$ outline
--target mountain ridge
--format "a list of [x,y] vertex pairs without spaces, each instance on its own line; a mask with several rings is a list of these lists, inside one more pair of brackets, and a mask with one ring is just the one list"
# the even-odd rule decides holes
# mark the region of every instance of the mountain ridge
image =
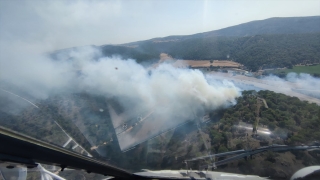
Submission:
[[[253,21],[213,31],[184,36],[170,36],[162,38],[157,38],[117,45],[110,45],[92,46],[101,50],[102,57],[111,57],[115,55],[120,56],[124,59],[134,59],[139,63],[147,63],[158,62],[160,53],[165,53],[171,55],[174,59],[197,60],[219,60],[228,59],[245,65],[249,70],[256,71],[262,68],[291,67],[297,64],[320,64],[320,16],[312,16],[309,17],[271,18],[264,20]],[[68,52],[74,48],[62,50],[50,53],[53,59],[73,59]],[[74,49],[82,49],[80,47]]]
[[[320,16],[307,16],[305,17],[275,17],[269,18],[262,20],[256,20],[227,27],[221,29],[204,32],[188,35],[169,35],[171,36],[153,38],[145,40],[138,41],[120,44],[118,45],[136,45],[144,42],[151,41],[157,41],[162,40],[166,41],[174,39],[185,40],[185,39],[218,36],[248,36],[264,34],[284,34],[305,33],[309,33],[320,32]],[[256,30],[250,30],[250,26],[255,26]]]

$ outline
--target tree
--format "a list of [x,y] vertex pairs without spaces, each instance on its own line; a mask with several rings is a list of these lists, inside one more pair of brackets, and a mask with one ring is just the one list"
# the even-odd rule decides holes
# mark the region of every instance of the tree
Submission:
[[241,142],[236,145],[236,149],[239,150],[244,148],[244,144],[245,143]]
[[272,123],[272,122],[268,124],[268,128],[271,130],[274,130],[276,127],[275,123]]
[[277,160],[275,159],[276,155],[275,153],[271,151],[267,151],[266,156],[266,160],[272,162],[273,163]]
[[228,150],[224,145],[220,145],[218,150],[218,154],[219,153],[227,152]]

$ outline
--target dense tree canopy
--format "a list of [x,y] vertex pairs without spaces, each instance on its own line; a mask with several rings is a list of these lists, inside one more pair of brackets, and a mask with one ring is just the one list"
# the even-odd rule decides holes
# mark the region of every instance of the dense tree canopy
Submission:
[[[226,132],[231,132],[233,125],[237,124],[241,121],[254,125],[256,121],[256,117],[259,117],[260,125],[268,127],[272,131],[279,131],[281,130],[287,133],[285,136],[287,138],[285,142],[288,144],[298,144],[305,143],[303,144],[313,143],[311,142],[320,140],[320,133],[318,130],[320,127],[320,107],[313,103],[309,103],[305,101],[301,101],[297,98],[288,96],[270,91],[260,91],[256,94],[255,91],[244,91],[242,97],[237,98],[237,104],[223,112],[219,124],[221,132],[211,129],[210,134],[214,143],[222,143],[226,144],[227,141],[226,136]],[[261,105],[259,114],[255,114],[257,106],[257,97],[261,97],[267,101],[268,109]]]

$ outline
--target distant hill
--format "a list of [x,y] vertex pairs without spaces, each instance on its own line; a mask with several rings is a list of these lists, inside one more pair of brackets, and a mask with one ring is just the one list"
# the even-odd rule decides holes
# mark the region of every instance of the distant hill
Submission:
[[267,34],[288,34],[307,33],[311,33],[320,32],[320,16],[313,16],[309,17],[277,17],[261,20],[253,21],[233,26],[217,30],[190,35],[182,36],[171,36],[160,38],[155,38],[148,40],[129,43],[123,45],[137,45],[144,42],[149,41],[157,42],[161,41],[165,42],[172,41],[176,41],[195,38],[204,38],[216,36],[247,36]]
[[[213,31],[183,36],[172,36],[128,43],[119,45],[106,45],[98,46],[101,50],[104,56],[120,55],[123,59],[135,59],[138,63],[158,61],[160,53],[166,53],[177,59],[194,60],[233,60],[247,66],[249,70],[257,71],[260,68],[285,67],[292,67],[292,65],[303,63],[314,64],[320,63],[320,16],[315,16],[311,17],[300,17],[278,18],[272,18],[264,20],[254,21]],[[63,50],[55,52],[53,57],[57,58],[66,55],[58,55],[67,52]]]
[[216,35],[221,36],[249,36],[261,34],[290,34],[305,33],[309,33],[320,32],[320,16],[314,16],[312,17],[303,17],[275,18],[271,18],[264,20],[254,21],[218,30],[214,31],[207,32],[202,34],[206,36],[212,36]]
[[157,43],[149,41],[141,43],[136,47],[114,46],[109,45],[100,47],[104,55],[105,56],[120,55],[125,59],[129,58],[136,59],[139,63],[154,61],[158,60],[160,53],[166,53],[177,59],[192,60],[224,60],[229,59],[240,63],[244,65],[250,70],[255,71],[261,68],[290,67],[297,64],[315,64],[320,63],[320,33],[305,33],[303,34],[277,34],[257,35],[241,37],[220,36],[204,38],[195,38],[176,41],[172,41]]

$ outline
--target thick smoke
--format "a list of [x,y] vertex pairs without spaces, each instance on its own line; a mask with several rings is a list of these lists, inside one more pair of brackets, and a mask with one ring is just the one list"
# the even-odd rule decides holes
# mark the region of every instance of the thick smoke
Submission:
[[320,79],[310,76],[312,75],[301,73],[302,74],[290,73],[284,78],[279,78],[278,76],[270,75],[259,79],[254,77],[250,77],[242,75],[235,75],[223,73],[211,73],[215,75],[213,78],[222,79],[226,79],[231,81],[238,87],[242,90],[254,90],[258,91],[263,90],[268,90],[294,97],[307,101],[311,103],[315,103],[320,105]]
[[[113,3],[78,1],[74,3],[66,3],[62,1],[46,3],[29,1],[16,3],[11,1],[1,2],[0,20],[1,24],[0,29],[0,93],[1,103],[2,111],[8,113],[19,113],[18,109],[22,109],[29,105],[33,108],[43,107],[38,100],[43,100],[55,95],[63,95],[71,93],[86,93],[94,95],[100,95],[118,100],[125,110],[130,111],[133,116],[144,116],[152,112],[155,121],[163,121],[168,128],[187,120],[191,120],[207,110],[213,110],[220,107],[226,107],[235,102],[235,98],[240,96],[240,90],[231,83],[226,81],[216,81],[208,79],[199,70],[177,69],[167,64],[163,64],[156,68],[150,69],[138,64],[132,59],[123,59],[117,56],[111,57],[102,57],[99,50],[91,46],[70,49],[61,53],[53,59],[47,54],[58,49],[75,46],[80,46],[92,43],[99,44],[106,44],[112,42],[123,42],[128,41],[128,29],[123,20],[130,19],[130,16],[122,16],[126,11],[121,11],[121,3]],[[109,107],[97,107],[107,111]],[[12,99],[14,105],[8,107]],[[124,24],[119,28],[118,23]],[[131,20],[126,22],[132,24]],[[15,109],[13,112],[8,109]]]
[[295,92],[307,95],[312,97],[319,98],[320,98],[320,79],[315,77],[313,77],[309,74],[303,73],[298,74],[296,73],[288,73],[286,77],[284,79],[280,78],[277,76],[272,75],[262,78],[262,80],[266,83],[271,86],[277,87],[282,92],[289,95],[292,91]]
[[[131,145],[139,143],[151,137],[187,121],[192,120],[203,115],[206,111],[229,106],[235,103],[235,98],[241,95],[240,90],[231,83],[227,81],[215,81],[208,78],[199,70],[183,69],[179,69],[175,68],[169,64],[162,64],[153,69],[144,67],[131,59],[124,60],[117,56],[111,57],[102,57],[99,50],[93,47],[89,47],[75,48],[69,51],[65,51],[55,57],[59,59],[51,59],[46,55],[30,56],[26,55],[19,58],[8,58],[12,60],[2,63],[1,70],[1,77],[0,81],[20,88],[9,89],[18,95],[27,92],[32,98],[37,107],[37,99],[45,99],[51,96],[56,95],[74,93],[85,93],[93,95],[101,95],[107,98],[115,98],[125,110],[127,114],[126,118],[113,118],[113,123],[115,128],[126,123],[131,119],[135,119],[140,116],[143,120],[148,116],[153,120],[148,120],[147,124],[140,125],[144,132],[153,132],[132,137],[129,133],[124,136],[118,137],[121,149],[129,148]],[[110,107],[98,107],[103,109],[110,110]],[[7,87],[0,86],[6,91]],[[80,129],[84,133],[86,129]],[[90,118],[85,121],[91,121]]]
[[[235,87],[232,83],[222,83],[218,84],[214,81],[208,82],[203,73],[197,70],[183,69],[177,69],[168,64],[162,64],[157,68],[149,70],[138,64],[133,59],[124,60],[119,57],[109,57],[95,58],[100,56],[99,50],[92,47],[82,47],[67,52],[71,60],[53,60],[44,55],[42,56],[27,56],[19,58],[13,58],[8,61],[2,62],[1,71],[1,81],[9,82],[20,87],[20,89],[28,92],[38,98],[46,98],[51,94],[56,94],[68,92],[85,92],[93,94],[103,95],[107,97],[116,97],[120,99],[129,99],[142,109],[150,109],[157,106],[166,107],[167,113],[188,112],[191,107],[194,111],[214,109],[225,106],[234,101],[236,97],[240,96],[239,89]],[[187,113],[187,116],[191,115]]]

